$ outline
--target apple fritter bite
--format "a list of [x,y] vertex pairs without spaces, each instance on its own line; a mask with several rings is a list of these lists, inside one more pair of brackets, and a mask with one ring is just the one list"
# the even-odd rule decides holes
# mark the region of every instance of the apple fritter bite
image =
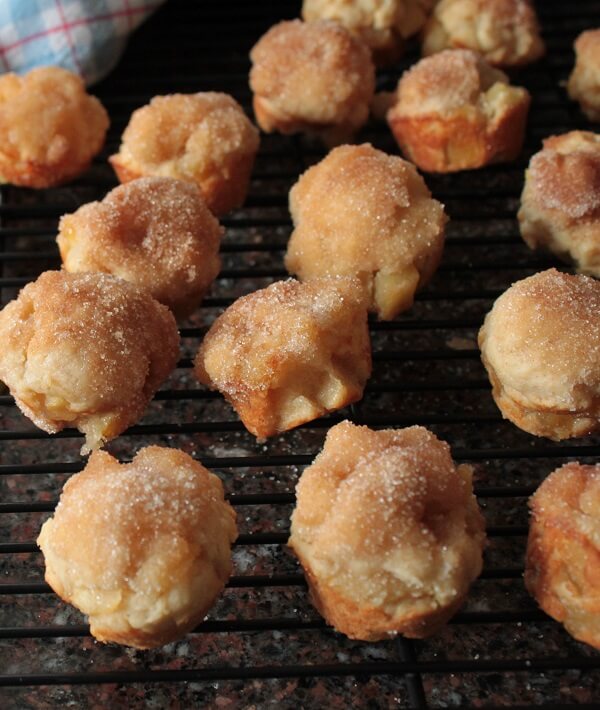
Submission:
[[218,217],[242,205],[246,197],[251,173],[259,144],[258,131],[246,116],[238,103],[226,93],[202,92],[194,94],[176,94],[154,97],[150,103],[134,112],[123,134],[119,152],[109,159],[121,183],[145,176],[158,176],[175,178],[198,184],[211,211]]
[[303,284],[294,280],[282,281],[238,299],[213,324],[204,339],[195,360],[195,372],[200,382],[221,392],[232,405],[249,431],[261,439],[288,430],[360,399],[371,370],[371,356],[366,305],[360,283],[352,278],[322,278]]
[[403,153],[423,171],[442,173],[479,168],[488,164],[514,160],[521,151],[531,96],[525,88],[511,86],[506,75],[488,64],[481,56],[470,50],[445,50],[421,60],[402,75],[397,87],[395,100],[387,115],[388,123]]
[[344,0],[303,0],[302,15],[305,21],[314,21],[322,19],[332,20],[341,24],[364,41],[372,51],[374,61],[378,65],[385,65],[394,62],[402,55],[407,39],[421,30],[436,0],[355,0],[351,2]]
[[0,182],[35,188],[45,188],[57,185],[75,178],[87,169],[92,159],[102,149],[109,124],[108,114],[98,99],[88,94],[81,77],[67,70],[53,65],[34,69],[22,76],[11,73],[0,75]]
[[150,446],[139,451],[131,463],[121,464],[106,452],[97,451],[92,454],[84,470],[67,481],[54,514],[43,526],[37,541],[44,554],[47,582],[60,597],[88,615],[92,635],[102,642],[114,642],[142,649],[152,648],[177,640],[200,623],[222,590],[231,573],[231,545],[237,537],[234,511],[225,499],[220,479],[181,450]]
[[444,244],[444,228],[447,221],[443,206],[431,197],[431,193],[413,165],[396,156],[390,156],[366,144],[359,146],[340,146],[329,153],[322,161],[305,172],[290,191],[290,209],[295,227],[290,239],[285,259],[286,269],[304,281],[329,275],[352,275],[360,279],[367,294],[369,308],[384,320],[391,320],[399,313],[411,307],[416,291],[430,280],[440,261]]
[[471,584],[480,573],[485,540],[484,521],[472,489],[472,468],[466,465],[456,466],[451,457],[449,446],[423,427],[377,431],[345,421],[329,429],[323,450],[301,476],[296,489],[297,504],[292,516],[290,545],[304,568],[313,602],[328,623],[351,638],[374,641],[401,634],[413,638],[423,638],[438,631],[463,603]]
[[22,289],[17,298],[9,303],[0,313],[0,378],[8,387],[21,411],[47,433],[56,433],[67,427],[75,427],[87,437],[81,453],[88,453],[119,434],[141,417],[156,390],[176,366],[179,348],[179,336],[175,320],[169,309],[156,301],[145,291],[132,284],[107,274],[48,271]]
[[550,269],[515,283],[499,297],[486,317],[479,334],[479,342],[483,363],[491,380],[493,398],[504,416],[526,432],[556,440],[584,436],[600,429],[600,282],[583,275],[572,276]]
[[567,89],[570,97],[579,102],[581,109],[591,122],[600,122],[600,28],[588,30],[579,35],[575,42],[576,64],[568,80]]
[[423,55],[430,55],[446,49],[463,48],[475,51],[482,55],[491,65],[506,68],[524,65],[535,61],[543,55],[545,50],[535,10],[530,0],[441,0],[435,7],[423,30]]
[[574,131],[561,135],[553,136],[543,141],[543,149],[532,157],[527,170],[518,218],[522,238],[532,248],[545,247],[563,259],[575,264],[578,271],[600,278],[600,135],[582,131]]
[[551,473],[535,492],[530,501],[532,515],[528,540],[525,575],[527,589],[546,613],[561,623],[573,637],[600,650],[600,465],[583,465],[577,462],[569,462]]
[[348,141],[367,120],[375,85],[375,71],[367,45],[341,25],[327,20],[305,23],[299,20],[282,22],[272,27],[258,42],[251,51],[252,68],[250,74],[250,86],[254,94],[253,105],[258,124],[267,133],[277,131],[286,134],[305,132],[317,135],[330,146]]
[[169,307],[179,319],[189,315],[198,305],[220,270],[219,246],[223,230],[206,205],[200,189],[194,184],[167,177],[149,177],[134,180],[114,189],[101,201],[85,204],[76,211],[61,218],[57,240],[64,267],[69,272],[100,272],[112,274],[146,289],[155,299]]

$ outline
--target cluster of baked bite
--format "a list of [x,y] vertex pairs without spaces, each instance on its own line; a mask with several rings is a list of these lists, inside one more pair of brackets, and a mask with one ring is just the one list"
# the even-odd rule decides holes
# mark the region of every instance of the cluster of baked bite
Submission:
[[[416,292],[431,280],[442,258],[446,214],[417,171],[452,172],[515,159],[521,151],[530,99],[525,88],[512,87],[502,69],[537,61],[545,50],[529,0],[427,0],[368,1],[304,0],[303,18],[273,26],[253,47],[250,79],[256,120],[265,132],[315,134],[333,149],[300,177],[289,193],[293,228],[285,258],[286,269],[297,276],[238,299],[210,326],[193,364],[198,381],[224,394],[248,430],[262,440],[359,401],[372,370],[368,312],[386,321],[411,308]],[[0,312],[0,374],[23,412],[50,434],[72,425],[86,435],[83,453],[94,451],[84,471],[68,481],[54,516],[45,523],[38,539],[46,560],[46,579],[59,595],[88,614],[94,637],[146,649],[178,638],[202,619],[232,574],[231,546],[237,535],[235,516],[218,478],[181,451],[149,446],[124,466],[98,448],[136,422],[178,361],[179,341],[176,320],[191,315],[219,273],[220,216],[244,203],[259,142],[258,132],[232,97],[218,93],[158,96],[133,114],[111,163],[122,185],[61,219],[57,240],[64,270],[43,274]],[[375,640],[399,634],[421,638],[437,631],[459,608],[482,567],[485,527],[473,490],[471,467],[453,463],[448,445],[421,427],[377,432],[343,421],[328,432],[323,450],[299,480],[289,542],[305,570],[314,604],[332,625],[353,638]],[[592,277],[550,270],[516,283],[496,301],[479,334],[482,357],[502,414],[529,433],[554,439],[585,436],[600,429],[600,285]],[[88,95],[79,79],[58,68],[42,68],[24,77],[0,77],[0,177],[7,182],[41,189],[80,175],[103,145],[109,118],[98,100]],[[577,637],[600,648],[599,582],[588,570],[598,555],[600,468],[572,464],[552,474],[535,495],[525,583],[543,607]],[[600,277],[600,137],[586,130],[548,138],[528,169],[518,217],[524,241],[572,260],[579,271]],[[375,66],[398,59],[409,37],[422,33],[424,58],[403,74],[394,95],[383,100],[389,125],[408,161],[366,145],[347,145],[383,101],[375,96]],[[577,62],[567,87],[591,121],[600,116],[599,30],[584,33],[576,42]]]

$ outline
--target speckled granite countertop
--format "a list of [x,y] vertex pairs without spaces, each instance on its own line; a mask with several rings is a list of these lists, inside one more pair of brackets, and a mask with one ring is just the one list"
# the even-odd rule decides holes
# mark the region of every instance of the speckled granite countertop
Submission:
[[[44,589],[42,558],[32,544],[70,474],[81,467],[80,440],[71,433],[52,438],[39,434],[5,395],[0,397],[0,594],[0,676],[0,708],[82,707],[353,708],[484,706],[600,702],[600,656],[574,640],[536,608],[523,587],[522,570],[527,521],[526,498],[550,471],[578,453],[581,461],[595,461],[600,451],[600,439],[590,438],[560,446],[531,437],[502,420],[492,400],[476,347],[476,332],[493,299],[513,281],[554,263],[547,257],[531,254],[519,239],[515,216],[525,163],[545,135],[587,125],[559,85],[570,69],[572,39],[600,18],[600,2],[583,0],[570,6],[548,0],[538,4],[549,50],[548,58],[515,76],[534,96],[526,154],[515,164],[447,177],[426,177],[434,195],[444,202],[452,219],[442,267],[410,311],[393,324],[372,324],[375,370],[363,402],[340,414],[361,422],[400,426],[422,422],[451,443],[456,457],[476,465],[476,487],[491,532],[484,573],[474,586],[464,609],[440,635],[423,642],[355,643],[325,627],[310,604],[298,565],[284,546],[298,473],[320,447],[330,420],[317,422],[258,445],[221,398],[201,390],[184,360],[137,426],[107,447],[124,460],[149,443],[179,447],[206,462],[220,476],[237,509],[242,540],[235,548],[235,576],[205,624],[182,640],[155,651],[142,652],[93,642],[82,616]],[[298,14],[298,3],[194,3],[171,0],[135,35],[121,65],[96,91],[110,112],[112,123],[108,146],[87,175],[68,187],[39,192],[2,188],[0,211],[0,250],[19,253],[18,258],[1,255],[3,304],[14,296],[18,285],[59,262],[53,239],[59,215],[102,195],[116,183],[105,157],[113,152],[131,111],[159,93],[211,90],[229,91],[249,109],[247,50],[271,23]],[[183,329],[184,359],[194,356],[203,330],[230,300],[283,276],[282,251],[290,231],[286,193],[301,171],[323,155],[320,148],[297,138],[264,136],[247,206],[225,219],[224,271],[204,305]],[[390,152],[397,152],[385,127],[372,124],[361,137]],[[381,79],[381,88],[392,88],[402,68],[415,59],[415,51]]]

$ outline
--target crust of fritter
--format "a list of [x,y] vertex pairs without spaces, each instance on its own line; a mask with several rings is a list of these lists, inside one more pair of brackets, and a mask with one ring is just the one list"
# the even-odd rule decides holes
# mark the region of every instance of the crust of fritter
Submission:
[[136,170],[128,166],[123,158],[122,158],[117,154],[109,157],[109,161],[115,172],[120,183],[125,183],[144,177],[144,176],[140,170]]

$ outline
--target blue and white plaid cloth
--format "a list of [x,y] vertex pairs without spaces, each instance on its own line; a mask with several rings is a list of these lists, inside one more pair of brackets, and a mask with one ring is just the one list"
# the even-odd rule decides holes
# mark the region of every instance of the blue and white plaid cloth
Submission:
[[115,67],[126,45],[128,35],[166,0],[0,0],[0,73],[9,72],[23,73],[37,66],[58,65],[80,74],[88,85],[98,81]]

